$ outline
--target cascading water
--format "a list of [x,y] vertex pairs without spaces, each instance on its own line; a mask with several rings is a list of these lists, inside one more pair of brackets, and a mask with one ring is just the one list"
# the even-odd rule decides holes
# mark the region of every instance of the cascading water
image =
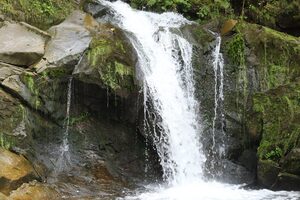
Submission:
[[127,5],[121,2],[117,2],[113,4],[105,3],[111,7],[113,12],[115,23],[128,33],[127,34],[138,54],[139,60],[139,65],[145,84],[145,107],[147,108],[147,102],[151,101],[155,113],[159,119],[156,124],[162,131],[152,136],[158,153],[163,170],[164,179],[171,184],[194,180],[200,180],[202,177],[202,167],[205,161],[205,157],[201,151],[201,146],[199,142],[200,127],[197,120],[197,102],[194,98],[194,90],[191,66],[192,50],[192,45],[178,34],[173,33],[171,29],[176,29],[178,33],[181,25],[189,23],[186,19],[173,13],[166,13],[162,16],[153,13],[135,12]]
[[[118,1],[112,3],[107,1],[99,0],[99,2],[110,10],[110,14],[105,19],[124,30],[138,54],[138,65],[144,84],[144,102],[145,110],[144,114],[145,118],[151,115],[151,122],[145,121],[145,127],[153,125],[151,135],[148,136],[155,145],[163,171],[164,178],[168,186],[146,186],[141,192],[137,191],[138,195],[125,197],[125,199],[157,200],[161,199],[168,200],[181,200],[185,199],[192,200],[196,200],[203,199],[208,200],[212,199],[216,200],[221,199],[240,200],[245,198],[253,200],[264,199],[297,199],[300,195],[296,193],[278,192],[274,192],[267,190],[247,190],[241,189],[237,184],[236,186],[212,182],[204,182],[205,178],[203,174],[203,168],[206,158],[202,151],[201,138],[201,134],[202,130],[199,118],[197,114],[198,106],[194,96],[194,86],[191,60],[193,47],[182,35],[180,31],[180,26],[191,23],[178,14],[172,13],[157,14],[135,10],[125,3]],[[223,99],[223,63],[220,48],[221,39],[218,38],[214,65],[216,74],[221,78],[219,86],[216,86],[215,92],[219,94],[216,97],[216,104]]]

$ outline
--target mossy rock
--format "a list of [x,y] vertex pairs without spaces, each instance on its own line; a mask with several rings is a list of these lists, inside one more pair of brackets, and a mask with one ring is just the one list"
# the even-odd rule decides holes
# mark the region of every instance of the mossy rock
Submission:
[[5,16],[13,19],[19,21],[25,21],[30,24],[45,30],[46,29],[55,24],[57,24],[64,20],[77,5],[73,0],[68,1],[62,0],[4,0],[0,0],[0,13],[4,14]]
[[267,92],[254,95],[253,102],[253,108],[255,112],[259,113],[262,120],[262,132],[263,130],[262,139],[260,145],[258,149],[258,155],[260,159],[272,160],[278,162],[282,157],[290,152],[294,148],[299,146],[300,132],[300,83],[294,83],[284,86],[278,87],[277,89],[273,89]]
[[244,22],[240,22],[235,28],[236,34],[225,40],[225,53],[231,63],[236,64],[238,67],[244,65],[254,67],[257,72],[260,90],[265,91],[295,81],[300,75],[300,39],[284,33],[282,33],[272,29],[258,25]]
[[11,141],[9,137],[9,135],[13,135],[17,130],[18,125],[20,124],[24,116],[23,115],[24,108],[21,106],[19,100],[14,98],[12,96],[1,89],[0,90],[0,141],[0,146],[6,147],[11,146]]
[[75,69],[73,73],[74,75],[79,77],[83,82],[94,83],[108,89],[113,91],[123,96],[132,91],[136,88],[135,75],[136,55],[130,43],[121,30],[117,28],[110,25],[104,24],[106,25],[101,25],[99,33],[95,35],[90,44],[90,46],[83,59],[81,63]]
[[245,9],[245,13],[249,21],[253,21],[258,24],[259,24],[275,29],[299,36],[300,34],[299,30],[300,26],[300,2],[297,0],[275,0],[269,1],[265,0],[261,1],[255,0],[246,0]]

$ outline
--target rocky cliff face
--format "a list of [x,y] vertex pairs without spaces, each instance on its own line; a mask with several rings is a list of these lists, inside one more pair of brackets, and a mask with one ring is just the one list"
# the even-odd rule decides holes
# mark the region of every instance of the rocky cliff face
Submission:
[[[90,177],[105,188],[105,184],[123,185],[125,180],[143,178],[146,159],[144,153],[145,145],[144,140],[138,130],[139,116],[142,105],[142,100],[139,96],[139,86],[135,76],[136,55],[133,49],[122,31],[109,24],[98,22],[89,14],[78,10],[72,12],[63,22],[52,27],[45,32],[24,22],[6,21],[1,22],[0,33],[1,42],[0,55],[0,68],[1,80],[0,99],[1,103],[0,116],[1,148],[12,149],[15,153],[26,156],[22,158],[27,164],[23,174],[11,180],[6,177],[8,173],[0,176],[0,191],[6,195],[10,195],[9,199],[16,199],[24,193],[32,193],[34,198],[38,199],[45,195],[52,195],[54,199],[59,198],[52,190],[39,184],[31,183],[22,187],[10,194],[12,190],[32,180],[46,181],[51,182],[56,168],[55,164],[59,151],[59,146],[62,142],[66,113],[68,86],[68,81],[73,77],[69,120],[70,124],[70,142],[72,146],[72,152],[77,156],[73,164],[74,174],[87,173],[82,178]],[[4,167],[13,170],[13,166],[18,165],[19,161],[8,164],[4,163]],[[60,184],[60,193],[70,195]],[[84,184],[85,180],[77,180],[73,185]],[[32,175],[39,167],[43,170],[37,175]],[[59,181],[53,181],[58,184],[65,182],[64,177]],[[91,188],[96,193],[99,197],[99,191]],[[108,187],[109,194],[114,190]],[[1,155],[1,159],[7,159]],[[88,166],[83,167],[82,163]],[[18,156],[13,154],[9,156]]]
[[[225,60],[225,70],[224,93],[225,97],[224,106],[225,118],[224,125],[227,138],[227,158],[236,164],[240,165],[246,169],[243,173],[242,180],[250,180],[245,177],[247,172],[257,173],[258,184],[273,189],[287,189],[298,190],[298,186],[299,175],[295,170],[288,167],[292,165],[297,168],[297,158],[296,154],[299,144],[299,138],[297,114],[299,105],[297,99],[299,56],[300,43],[299,38],[273,30],[263,26],[239,21],[231,31],[222,36],[222,50]],[[195,35],[202,47],[195,57],[196,77],[199,97],[201,101],[204,117],[208,121],[206,138],[211,138],[211,123],[213,119],[214,93],[211,89],[214,83],[214,74],[210,57],[212,53],[215,43],[210,33],[204,29],[216,30],[224,24],[222,20],[206,24],[194,30]],[[222,131],[219,126],[218,130]]]

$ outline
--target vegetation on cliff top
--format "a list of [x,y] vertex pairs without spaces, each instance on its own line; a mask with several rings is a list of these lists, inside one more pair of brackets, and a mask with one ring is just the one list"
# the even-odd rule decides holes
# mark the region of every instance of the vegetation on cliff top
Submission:
[[201,0],[203,1],[195,0],[132,0],[131,5],[136,8],[143,9],[152,10],[157,12],[170,11],[176,11],[182,14],[191,19],[198,19],[202,20],[211,19],[221,15],[222,14],[229,14],[232,12],[231,7],[229,0]]
[[6,16],[18,21],[25,21],[29,23],[42,29],[47,29],[51,26],[59,23],[74,9],[76,5],[74,1],[70,0],[71,1],[59,0],[42,0],[44,1],[36,0],[0,0],[0,12]]

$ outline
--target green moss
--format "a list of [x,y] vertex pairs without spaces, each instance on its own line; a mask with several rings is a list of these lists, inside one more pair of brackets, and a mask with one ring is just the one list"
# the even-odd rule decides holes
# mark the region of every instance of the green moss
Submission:
[[94,77],[101,80],[104,86],[114,91],[124,89],[131,92],[134,87],[134,77],[135,73],[133,64],[131,47],[127,44],[125,39],[120,31],[110,27],[109,29],[115,30],[114,35],[105,34],[99,35],[94,38],[91,43],[89,51],[87,53],[87,57],[89,65],[97,71],[100,77]]
[[11,149],[14,145],[14,141],[11,136],[6,135],[2,133],[0,133],[0,147],[5,149],[7,150]]
[[95,39],[91,42],[90,46],[91,50],[89,51],[88,52],[88,58],[90,63],[92,67],[97,67],[97,63],[101,62],[105,62],[113,51],[110,41],[103,39]]
[[33,75],[28,73],[23,73],[21,77],[22,82],[24,83],[29,90],[31,94],[32,98],[31,100],[32,100],[33,105],[37,110],[41,105],[41,101],[39,97],[39,87],[36,85],[36,81]]
[[48,29],[51,25],[60,23],[75,7],[76,5],[73,0],[68,1],[60,0],[0,0],[0,10],[3,14],[16,20],[25,21],[40,28],[44,29]]
[[[296,77],[300,76],[300,43],[299,38],[288,35],[268,28],[253,24],[245,23],[239,23],[237,26],[238,31],[244,36],[246,46],[248,46],[251,52],[255,53],[255,59],[256,63],[254,64],[260,80],[260,87],[262,91],[266,91],[277,87],[283,85],[288,84],[293,81],[294,81]],[[234,51],[229,51],[232,58],[236,63],[238,60],[238,56],[235,56]]]
[[263,122],[263,136],[260,145],[258,149],[258,155],[260,159],[270,159],[275,161],[279,161],[281,157],[287,154],[290,150],[299,145],[300,133],[300,126],[299,122],[300,116],[300,83],[294,83],[286,86],[282,86],[264,93],[254,95],[253,107],[256,113],[261,113]]
[[70,70],[66,69],[68,68],[62,67],[57,67],[55,68],[51,68],[46,70],[42,72],[42,78],[45,80],[49,78],[60,78],[65,77],[71,74]]
[[242,34],[241,33],[237,33],[232,39],[227,42],[226,47],[226,52],[229,57],[230,61],[234,64],[235,64],[239,66],[245,65],[245,42]]
[[133,84],[132,80],[126,80],[127,76],[133,77],[133,71],[130,67],[116,61],[114,62],[108,63],[106,67],[101,69],[99,72],[102,79],[105,85],[114,90],[125,88],[130,90],[132,89],[131,86]]

